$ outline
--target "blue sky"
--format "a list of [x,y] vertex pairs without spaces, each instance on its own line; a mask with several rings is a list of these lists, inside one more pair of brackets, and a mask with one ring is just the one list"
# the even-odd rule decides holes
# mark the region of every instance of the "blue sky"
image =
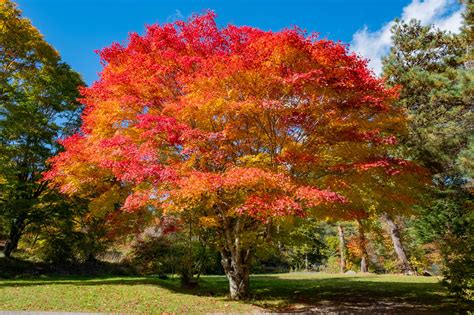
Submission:
[[209,0],[205,1],[111,0],[16,0],[23,12],[44,35],[46,39],[59,51],[65,61],[81,74],[88,84],[92,84],[101,68],[98,57],[93,51],[110,45],[113,41],[122,42],[126,40],[129,32],[143,33],[145,24],[164,23],[186,18],[193,13],[200,13],[207,9],[213,10],[218,14],[217,22],[222,26],[229,24],[254,26],[267,30],[277,30],[295,25],[310,31],[320,32],[320,36],[352,44],[355,50],[372,60],[372,66],[377,74],[380,70],[379,59],[390,48],[390,42],[388,28],[395,17],[409,18],[414,17],[420,19],[426,24],[434,23],[446,29],[456,31],[459,23],[459,6],[455,0],[335,0],[251,1]]

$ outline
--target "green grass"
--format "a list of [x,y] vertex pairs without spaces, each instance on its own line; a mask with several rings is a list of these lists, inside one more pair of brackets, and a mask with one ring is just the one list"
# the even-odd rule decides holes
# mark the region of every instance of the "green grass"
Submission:
[[368,310],[383,312],[407,312],[451,313],[468,309],[472,305],[460,304],[450,297],[435,277],[431,277],[359,275],[355,276],[306,273],[293,273],[272,275],[254,275],[251,279],[251,298],[243,302],[235,302],[227,299],[227,280],[220,276],[205,276],[201,278],[200,287],[195,289],[181,289],[177,278],[165,280],[150,277],[43,277],[27,279],[0,280],[0,310],[62,311],[109,312],[132,313],[157,313],[166,312],[189,313],[224,312],[289,311],[313,310],[363,312]]

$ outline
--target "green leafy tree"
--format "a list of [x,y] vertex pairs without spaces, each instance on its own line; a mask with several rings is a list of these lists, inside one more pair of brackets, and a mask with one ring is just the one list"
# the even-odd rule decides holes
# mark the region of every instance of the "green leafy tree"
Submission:
[[8,0],[0,2],[0,211],[1,221],[8,225],[4,229],[8,236],[3,253],[8,257],[17,246],[21,236],[27,226],[42,220],[50,215],[49,210],[57,200],[51,199],[53,192],[47,189],[47,182],[40,182],[41,174],[47,167],[46,160],[60,149],[56,141],[59,137],[67,134],[77,123],[80,106],[76,99],[78,95],[78,86],[83,85],[81,77],[62,61],[58,54],[44,39],[37,29],[33,27],[29,20],[21,16],[21,12],[13,2]]
[[313,269],[316,267],[320,267],[327,261],[328,245],[325,239],[329,236],[334,236],[334,230],[331,225],[324,221],[319,221],[312,218],[307,218],[305,219],[299,219],[296,226],[291,230],[283,241],[285,246],[285,251],[290,267],[294,270],[308,270]]

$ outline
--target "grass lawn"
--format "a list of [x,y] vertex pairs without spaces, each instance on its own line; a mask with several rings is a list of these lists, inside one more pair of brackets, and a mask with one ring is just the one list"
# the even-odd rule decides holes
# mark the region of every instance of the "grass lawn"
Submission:
[[165,280],[149,277],[41,277],[28,279],[0,280],[0,310],[60,311],[109,312],[132,313],[157,313],[166,312],[189,313],[224,312],[295,311],[348,311],[352,313],[382,312],[411,313],[453,313],[469,309],[472,305],[456,303],[439,283],[437,277],[424,277],[385,275],[335,275],[312,273],[291,273],[289,274],[255,275],[251,277],[251,298],[244,302],[235,302],[227,299],[227,280],[221,276],[205,276],[201,278],[200,287],[195,289],[181,289],[177,278]]

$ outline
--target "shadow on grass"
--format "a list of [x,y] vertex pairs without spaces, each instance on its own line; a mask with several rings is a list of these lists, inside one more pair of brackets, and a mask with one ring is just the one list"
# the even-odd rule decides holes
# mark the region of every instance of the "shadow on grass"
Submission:
[[384,281],[373,281],[359,277],[336,277],[323,279],[280,279],[276,281],[262,279],[253,283],[252,292],[256,305],[276,311],[297,311],[352,312],[356,313],[391,312],[439,312],[457,308],[464,308],[446,294],[446,290],[436,283],[427,283]]
[[[445,313],[463,312],[473,307],[472,303],[461,303],[448,296],[445,289],[439,283],[423,283],[387,280],[379,277],[376,282],[367,277],[336,276],[328,278],[282,278],[278,275],[254,275],[251,279],[251,296],[246,302],[273,311],[313,311],[336,312],[346,311],[355,313],[372,312]],[[173,278],[165,280],[152,277],[118,277],[114,276],[90,277],[66,276],[68,277],[37,277],[25,279],[9,280],[0,281],[0,288],[13,287],[52,285],[94,286],[139,285],[158,286],[180,294],[226,298],[228,293],[228,282],[224,276],[205,276],[201,278],[199,287],[191,289],[181,288],[179,279]]]

